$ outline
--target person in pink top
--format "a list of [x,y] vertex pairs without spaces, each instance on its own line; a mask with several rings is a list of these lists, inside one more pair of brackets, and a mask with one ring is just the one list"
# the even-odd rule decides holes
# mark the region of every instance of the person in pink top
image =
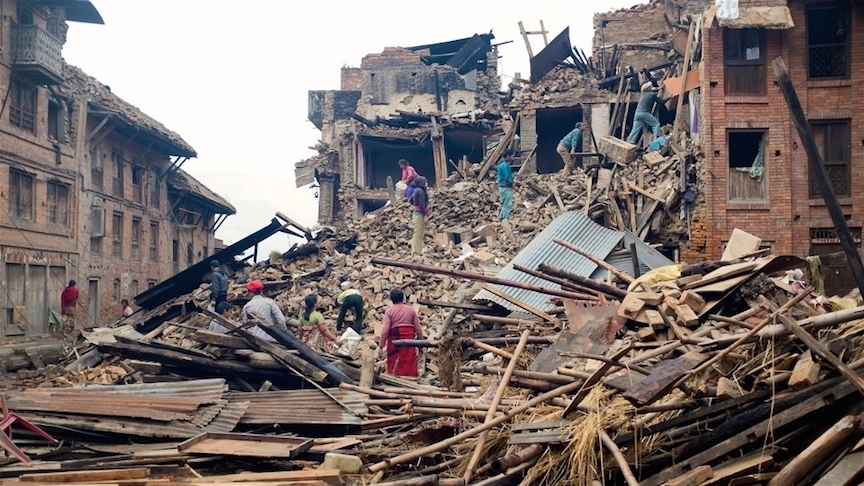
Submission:
[[420,324],[418,315],[414,308],[404,303],[404,292],[398,288],[390,290],[390,300],[394,303],[385,312],[379,343],[379,352],[387,357],[387,373],[399,376],[418,376],[418,364],[417,349],[413,347],[397,347],[393,344],[393,340],[406,339],[423,339],[424,335]]
[[418,177],[418,173],[416,171],[409,163],[406,159],[400,159],[398,163],[401,169],[401,181],[407,185],[406,192],[406,198],[410,200],[415,189],[414,180]]

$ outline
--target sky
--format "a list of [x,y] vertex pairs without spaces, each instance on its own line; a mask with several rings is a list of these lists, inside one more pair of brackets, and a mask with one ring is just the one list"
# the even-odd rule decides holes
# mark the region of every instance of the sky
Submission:
[[[104,18],[105,26],[71,22],[63,52],[64,59],[109,86],[114,93],[181,135],[199,154],[182,168],[233,204],[238,212],[225,221],[215,235],[228,245],[267,225],[278,211],[311,228],[317,221],[317,201],[314,187],[295,188],[294,163],[317,154],[311,148],[321,134],[307,118],[309,90],[339,89],[342,66],[359,67],[363,56],[391,46],[411,46],[447,41],[493,31],[495,43],[513,41],[499,47],[499,73],[505,86],[516,72],[530,74],[528,53],[517,26],[520,20],[528,31],[539,31],[542,19],[550,41],[568,25],[572,44],[591,55],[592,14],[642,3],[634,0],[502,2],[439,0],[432,2],[384,0],[320,0],[315,3],[283,0],[91,0]],[[279,233],[259,245],[259,260],[272,251],[286,252],[296,240]],[[542,36],[529,36],[535,53],[543,48]]]

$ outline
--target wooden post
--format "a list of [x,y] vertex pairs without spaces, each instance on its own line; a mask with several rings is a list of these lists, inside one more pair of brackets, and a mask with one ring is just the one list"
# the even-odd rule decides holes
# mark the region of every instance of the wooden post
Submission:
[[813,136],[807,119],[783,59],[778,57],[772,64],[780,89],[784,96],[808,159],[811,171],[816,177],[821,192],[836,230],[859,290],[864,294],[864,265],[857,250],[854,239],[849,229],[845,218],[828,179],[827,172]]
[[861,416],[845,416],[813,442],[797,456],[793,459],[769,482],[767,486],[779,486],[793,484],[799,484],[811,471],[830,457],[833,452],[843,445],[848,439],[859,434],[861,427]]
[[431,138],[432,138],[433,159],[435,172],[436,187],[442,187],[448,174],[446,154],[443,133],[443,131],[438,124],[435,115],[431,116],[432,126]]
[[[672,130],[673,136],[677,137],[683,105],[687,78],[691,56],[692,46],[694,39],[696,28],[696,22],[692,22],[690,26],[684,61],[682,71],[679,94],[678,97],[675,117]],[[685,178],[686,176],[683,172],[680,177]]]
[[[514,372],[519,358],[522,352],[525,348],[530,334],[530,330],[525,330],[522,335],[520,341],[509,362],[495,395],[490,404],[484,423],[494,419],[504,393]],[[479,435],[473,452],[463,477],[466,483],[470,482],[486,441],[488,431],[484,431]]]
[[581,248],[576,245],[558,238],[553,238],[553,241],[558,244],[576,252],[603,268],[607,270],[617,278],[623,282],[629,284],[631,283],[636,279],[625,272],[609,264],[602,259]]
[[528,53],[529,59],[534,57],[533,51],[531,47],[527,32],[526,32],[522,21],[519,21],[518,24],[521,36],[522,36]]
[[521,113],[517,113],[516,119],[514,120],[513,124],[491,153],[486,155],[477,178],[478,181],[482,181],[494,163],[499,160],[505,149],[507,149],[512,141],[518,129],[521,117]]

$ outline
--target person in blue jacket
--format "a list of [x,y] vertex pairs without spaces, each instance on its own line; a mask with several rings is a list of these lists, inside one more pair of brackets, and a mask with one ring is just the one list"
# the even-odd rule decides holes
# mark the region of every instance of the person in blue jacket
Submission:
[[573,160],[571,156],[571,151],[575,149],[580,149],[583,141],[583,132],[584,126],[583,122],[577,122],[574,129],[567,134],[559,143],[556,150],[564,162],[564,172],[568,174],[571,172],[574,164]]
[[509,220],[513,198],[512,192],[514,183],[514,177],[510,163],[514,152],[508,149],[502,154],[502,158],[497,167],[497,180],[502,206],[499,215],[499,221]]

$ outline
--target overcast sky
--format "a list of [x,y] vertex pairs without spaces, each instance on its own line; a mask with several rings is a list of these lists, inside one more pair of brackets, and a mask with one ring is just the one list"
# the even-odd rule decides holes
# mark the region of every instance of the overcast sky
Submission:
[[[226,220],[217,234],[227,245],[268,224],[277,210],[311,227],[318,217],[314,188],[295,188],[294,163],[315,154],[310,148],[321,134],[307,119],[307,91],[339,88],[341,66],[359,67],[363,55],[381,52],[386,46],[412,46],[446,41],[492,31],[496,42],[514,41],[500,47],[499,73],[507,83],[516,71],[528,76],[528,55],[517,24],[521,19],[527,31],[538,30],[542,18],[550,40],[569,25],[572,43],[590,54],[593,13],[638,5],[638,0],[501,2],[440,0],[434,2],[367,0],[324,0],[313,2],[279,0],[92,0],[104,19],[105,26],[71,22],[63,54],[65,59],[111,87],[113,92],[178,133],[197,150],[198,158],[187,161],[183,168],[232,203],[239,212]],[[272,250],[285,251],[292,245],[286,235],[276,235],[261,245],[259,259]],[[531,37],[535,54],[544,46],[541,36]]]

